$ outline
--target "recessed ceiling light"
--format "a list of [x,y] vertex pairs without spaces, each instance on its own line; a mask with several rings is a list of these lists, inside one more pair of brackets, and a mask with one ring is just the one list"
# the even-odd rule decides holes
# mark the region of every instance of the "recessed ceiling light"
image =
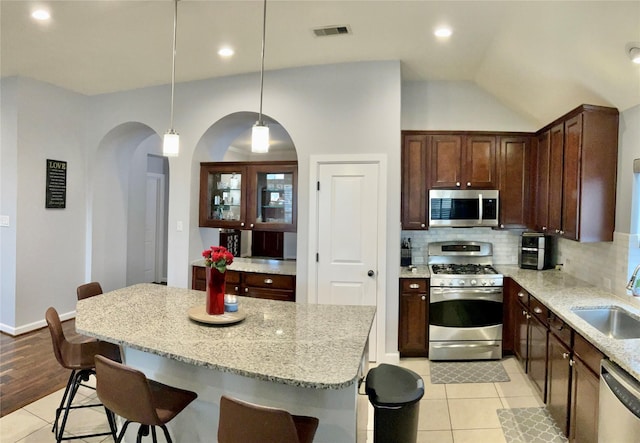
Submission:
[[632,47],[629,51],[629,56],[631,59],[633,63],[640,64],[640,47]]
[[233,55],[234,55],[234,51],[232,48],[228,47],[224,47],[220,49],[219,48],[218,55],[220,55],[222,57],[229,57]]
[[446,38],[451,36],[452,34],[452,29],[447,27],[439,27],[434,31],[434,35],[437,37],[442,38]]
[[50,18],[50,12],[44,9],[37,9],[32,12],[31,16],[35,19],[40,21],[49,20]]

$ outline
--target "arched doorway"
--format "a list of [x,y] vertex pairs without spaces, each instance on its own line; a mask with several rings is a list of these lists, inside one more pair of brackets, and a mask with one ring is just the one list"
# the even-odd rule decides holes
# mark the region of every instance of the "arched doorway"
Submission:
[[156,132],[142,123],[129,122],[120,125],[107,133],[100,143],[93,163],[90,167],[91,182],[87,243],[89,260],[87,267],[89,279],[100,281],[105,291],[141,282],[166,282],[167,268],[167,229],[169,170],[167,158],[161,156],[161,139]]

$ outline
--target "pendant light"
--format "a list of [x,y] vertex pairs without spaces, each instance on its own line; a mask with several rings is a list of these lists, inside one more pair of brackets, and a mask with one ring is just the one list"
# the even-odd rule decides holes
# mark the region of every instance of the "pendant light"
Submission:
[[169,157],[176,157],[179,153],[179,135],[173,128],[174,102],[175,76],[176,39],[177,33],[177,5],[179,0],[174,0],[174,12],[173,35],[172,69],[171,86],[171,97],[170,120],[170,129],[164,134],[163,145],[163,155]]
[[264,67],[265,46],[266,28],[266,4],[267,0],[264,0],[263,13],[263,27],[262,42],[261,65],[260,88],[260,104],[258,120],[252,128],[252,138],[251,151],[254,153],[267,153],[269,148],[269,129],[262,119],[263,89]]

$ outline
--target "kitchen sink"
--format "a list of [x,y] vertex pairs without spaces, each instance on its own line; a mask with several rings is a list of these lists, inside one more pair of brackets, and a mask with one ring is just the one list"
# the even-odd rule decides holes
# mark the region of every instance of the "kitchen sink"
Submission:
[[618,339],[633,339],[640,338],[640,320],[621,307],[607,307],[605,308],[572,308],[572,312],[581,318],[604,334],[611,338]]

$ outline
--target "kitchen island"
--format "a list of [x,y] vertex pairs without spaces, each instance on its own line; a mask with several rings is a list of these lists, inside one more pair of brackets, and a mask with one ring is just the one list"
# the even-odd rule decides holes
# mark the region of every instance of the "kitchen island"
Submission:
[[366,397],[357,396],[358,381],[366,371],[367,339],[375,313],[375,307],[356,306],[310,305],[240,297],[239,306],[247,315],[241,323],[225,326],[213,326],[198,323],[188,318],[187,309],[205,303],[205,292],[150,284],[139,284],[80,301],[77,305],[76,329],[81,333],[123,346],[125,363],[143,371],[149,378],[197,392],[199,398],[171,423],[169,428],[178,441],[215,441],[218,426],[219,400],[222,394],[265,405],[287,409],[291,413],[318,417],[320,421],[315,442],[353,442],[363,438],[366,427]]

